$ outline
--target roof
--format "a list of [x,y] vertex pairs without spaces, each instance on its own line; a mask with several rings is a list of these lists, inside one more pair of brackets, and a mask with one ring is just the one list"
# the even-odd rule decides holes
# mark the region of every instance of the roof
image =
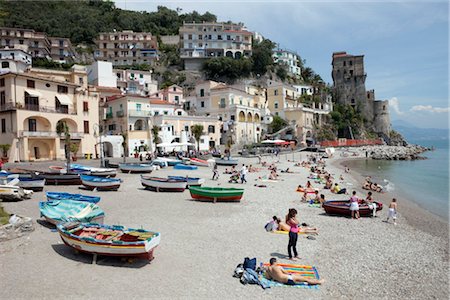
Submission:
[[125,95],[114,95],[106,97],[106,101],[108,102],[112,101],[125,97]]
[[168,102],[163,100],[157,99],[150,99],[150,104],[159,105],[165,105],[176,106],[176,104]]
[[253,33],[245,30],[223,30],[223,32],[237,33],[241,33],[247,35],[253,35]]
[[62,85],[66,85],[74,87],[79,87],[80,85],[69,82],[54,80],[46,77],[34,76],[26,73],[8,72],[6,73],[0,74],[0,76],[11,75],[15,75],[19,77],[24,77],[33,79],[38,80],[46,81],[56,83]]
[[120,94],[121,92],[119,88],[108,87],[98,86],[94,86],[94,87],[97,91],[112,92],[118,92]]

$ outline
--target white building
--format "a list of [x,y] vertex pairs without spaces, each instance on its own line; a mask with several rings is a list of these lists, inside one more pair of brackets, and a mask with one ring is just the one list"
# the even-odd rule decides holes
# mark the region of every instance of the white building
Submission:
[[11,72],[22,73],[31,68],[32,62],[32,56],[28,53],[22,50],[18,49],[0,49],[0,73]]
[[304,85],[293,85],[293,87],[300,96],[303,95],[307,95],[312,96],[314,93],[314,87],[310,85],[302,84]]
[[114,88],[117,87],[117,81],[116,77],[113,72],[112,63],[104,61],[97,61],[87,67],[88,73],[88,78],[89,84],[96,86],[106,87],[110,87]]
[[299,65],[300,60],[299,56],[295,53],[287,50],[283,50],[279,49],[279,50],[274,51],[273,56],[274,62],[280,64],[284,65],[287,67],[287,71],[292,75],[300,77],[301,75],[301,68],[297,65]]

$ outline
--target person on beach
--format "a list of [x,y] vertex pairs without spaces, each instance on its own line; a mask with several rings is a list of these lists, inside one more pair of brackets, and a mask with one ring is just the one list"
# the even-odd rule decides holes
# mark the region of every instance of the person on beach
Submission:
[[367,196],[365,200],[366,204],[368,205],[369,209],[372,209],[372,216],[375,217],[376,217],[377,205],[374,201],[372,196],[372,192],[368,192]]
[[292,274],[288,272],[278,265],[276,265],[277,259],[272,257],[269,262],[271,265],[266,268],[265,276],[267,279],[277,281],[277,282],[289,285],[294,285],[298,283],[305,282],[311,285],[319,285],[324,283],[324,280],[322,279],[319,280],[314,278],[304,277],[299,274]]
[[217,164],[214,164],[213,171],[213,175],[212,180],[218,180],[219,178],[219,174]]
[[388,216],[386,222],[389,222],[389,219],[392,218],[395,226],[396,225],[397,225],[396,221],[397,217],[397,203],[396,198],[393,198],[391,203],[389,205]]
[[241,179],[241,184],[245,183],[243,182],[247,183],[247,181],[245,177],[248,171],[246,166],[244,163],[240,171]]
[[328,177],[325,184],[324,189],[331,189],[332,187],[332,182],[330,177],[328,175]]
[[356,195],[356,191],[354,191],[352,192],[352,196],[350,199],[350,207],[351,215],[352,219],[358,219],[360,218],[359,209],[359,205],[358,201],[359,201],[358,197]]
[[335,184],[332,190],[331,191],[332,193],[339,194],[345,194],[347,193],[346,188],[342,188],[342,190],[339,185],[337,184],[339,183],[335,183]]
[[265,225],[265,227],[266,231],[271,232],[269,231],[274,231],[279,230],[279,225],[281,222],[281,218],[280,220],[277,216],[273,216],[272,220]]
[[321,194],[319,200],[320,204],[323,205],[324,204],[326,200],[325,199],[325,195],[323,194]]
[[[296,247],[298,238],[298,233],[299,229],[298,226],[299,222],[296,217],[297,213],[297,209],[291,208],[293,209],[289,209],[288,214],[287,214],[285,219],[288,226],[290,226],[289,235],[288,251],[288,255],[290,260],[299,259]],[[291,247],[293,252],[294,256],[292,256]]]

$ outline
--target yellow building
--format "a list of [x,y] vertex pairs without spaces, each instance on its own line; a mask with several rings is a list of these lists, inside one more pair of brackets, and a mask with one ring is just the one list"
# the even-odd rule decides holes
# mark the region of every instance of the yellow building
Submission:
[[94,128],[98,121],[98,95],[87,92],[87,76],[85,68],[80,66],[75,66],[69,71],[59,71],[39,69],[33,69],[20,72],[5,71],[0,76],[0,144],[7,144],[11,145],[8,156],[11,161],[27,161],[61,159],[65,158],[64,145],[64,137],[60,137],[56,132],[58,122],[64,122],[68,125],[72,142],[79,144],[78,156],[89,153],[95,153],[96,138],[94,136]]

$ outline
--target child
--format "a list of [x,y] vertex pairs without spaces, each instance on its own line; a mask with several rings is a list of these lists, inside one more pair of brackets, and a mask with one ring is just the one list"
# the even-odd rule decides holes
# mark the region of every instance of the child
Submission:
[[397,217],[397,205],[396,198],[393,198],[392,201],[389,206],[388,216],[386,222],[389,222],[389,219],[392,218],[394,222],[394,225],[397,225],[396,221]]
[[218,180],[219,178],[219,176],[217,164],[214,164],[213,171],[213,175],[212,180]]

